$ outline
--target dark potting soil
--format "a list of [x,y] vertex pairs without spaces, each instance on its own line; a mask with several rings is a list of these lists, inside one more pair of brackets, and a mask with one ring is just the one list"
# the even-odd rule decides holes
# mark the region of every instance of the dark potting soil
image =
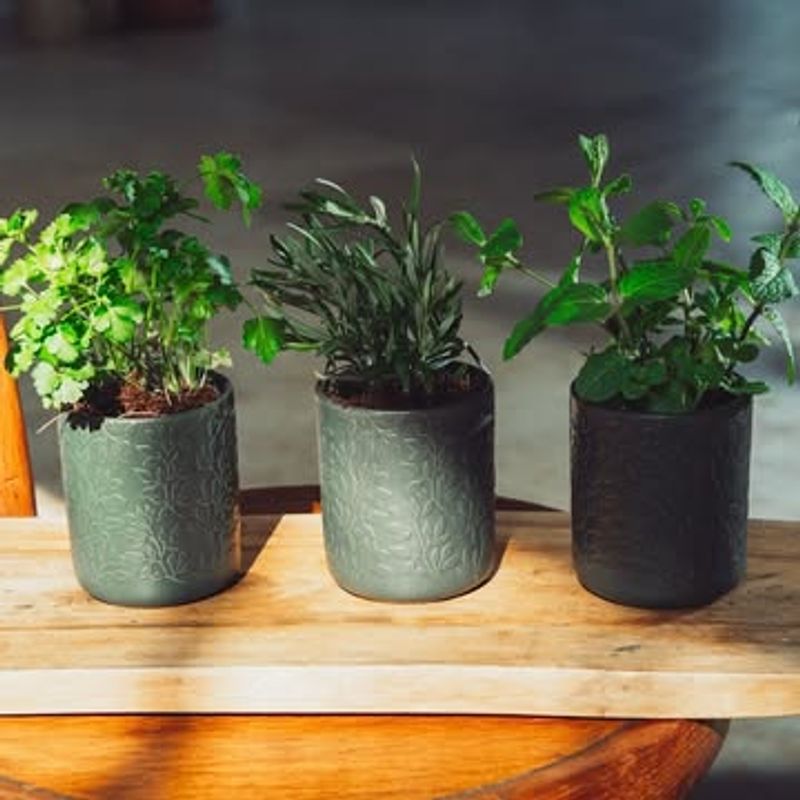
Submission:
[[323,379],[319,385],[322,393],[331,400],[343,405],[393,411],[433,408],[450,404],[458,397],[486,389],[488,378],[483,371],[470,368],[438,376],[434,385],[429,392],[419,388],[404,393],[399,383],[385,383],[365,384],[361,381],[349,378],[331,377]]
[[200,407],[216,400],[219,396],[219,390],[211,382],[198,389],[181,392],[176,396],[159,390],[149,391],[138,385],[130,382],[110,382],[100,386],[89,389],[82,400],[74,409],[71,416],[84,417],[138,417],[149,418],[174,414]]

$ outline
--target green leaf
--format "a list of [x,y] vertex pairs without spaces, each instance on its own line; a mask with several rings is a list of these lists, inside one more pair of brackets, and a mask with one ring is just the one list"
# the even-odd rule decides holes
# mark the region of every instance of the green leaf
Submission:
[[680,414],[691,410],[693,404],[685,387],[680,382],[674,381],[658,387],[648,398],[647,408],[651,413],[670,414]]
[[475,217],[470,213],[466,211],[456,212],[450,216],[450,221],[455,231],[465,242],[476,245],[480,247],[486,243],[486,236],[481,225]]
[[670,259],[645,261],[636,262],[633,266],[620,280],[618,284],[619,295],[626,300],[637,304],[669,299],[674,297],[691,283],[693,278],[692,270],[678,265]]
[[594,353],[589,356],[579,373],[575,382],[575,390],[579,397],[589,402],[601,403],[609,400],[619,393],[626,379],[629,363],[617,350],[612,348],[600,353]]
[[370,204],[375,214],[375,218],[379,225],[383,225],[387,224],[387,212],[385,204],[381,198],[373,195],[369,197]]
[[689,203],[689,208],[692,218],[697,221],[706,214],[707,203],[702,198],[693,198]]
[[485,297],[491,295],[498,280],[502,272],[504,262],[500,259],[495,259],[486,263],[481,279],[477,293],[479,297]]
[[775,205],[781,212],[786,222],[791,223],[798,214],[798,204],[794,199],[790,190],[776,175],[769,171],[744,162],[734,161],[731,165],[746,172],[757,184],[762,191]]
[[240,201],[244,222],[249,226],[251,218],[251,211],[260,207],[262,200],[262,189],[246,177],[241,168],[241,160],[235,155],[222,151],[212,156],[203,155],[198,166],[198,170],[204,185],[205,194],[215,207],[222,210],[228,210],[236,198]]
[[489,261],[505,257],[522,247],[523,239],[515,221],[511,219],[504,219],[481,248],[481,256],[484,261]]
[[671,203],[660,201],[656,201],[646,206],[625,221],[619,232],[619,239],[630,244],[641,246],[647,245],[662,246],[668,242],[676,222],[676,207]]
[[721,216],[713,215],[709,217],[709,221],[715,230],[721,240],[727,243],[731,241],[733,233],[729,223]]
[[702,224],[698,224],[689,228],[681,237],[674,246],[672,254],[675,263],[678,268],[696,272],[701,266],[710,245],[711,235],[708,227]]
[[752,256],[750,265],[751,291],[756,301],[764,305],[773,305],[797,295],[798,288],[791,273],[774,254],[764,248],[759,248]]
[[576,190],[571,187],[555,187],[555,188],[540,192],[534,195],[534,201],[543,202],[556,205],[561,205],[568,204]]
[[765,233],[751,237],[751,241],[759,244],[776,256],[779,255],[783,242],[783,234],[779,233]]
[[578,283],[579,279],[582,260],[582,255],[579,251],[571,260],[567,268],[559,281],[559,286],[564,286]]
[[796,357],[794,347],[789,329],[782,315],[775,308],[767,308],[764,312],[764,316],[772,325],[778,334],[785,347],[787,357],[786,370],[786,375],[787,381],[791,386],[796,380],[797,372]]
[[556,286],[543,296],[533,313],[516,324],[504,346],[503,357],[507,360],[514,357],[529,341],[548,327],[603,320],[608,316],[611,310],[606,291],[602,287],[591,284],[569,283]]
[[63,323],[56,331],[46,338],[43,343],[46,350],[64,364],[70,364],[75,362],[79,358],[80,353],[76,346],[77,337],[71,327]]
[[743,380],[727,387],[729,391],[735,394],[750,395],[766,394],[770,389],[766,383],[759,381],[747,381]]
[[593,187],[598,187],[604,170],[608,160],[610,152],[608,140],[604,134],[600,134],[589,137],[580,134],[578,138],[580,147],[590,171],[590,172]]
[[668,374],[664,361],[660,359],[651,360],[642,365],[637,366],[636,371],[637,379],[649,386],[654,386],[664,383],[667,379]]
[[745,287],[749,286],[749,276],[747,271],[726,263],[713,260],[707,259],[701,265],[700,272],[707,277],[720,278],[727,282],[735,283],[738,286]]
[[57,386],[58,382],[58,375],[54,366],[49,363],[40,360],[32,369],[31,374],[36,392],[44,399],[50,396]]
[[268,317],[259,317],[248,320],[244,323],[242,341],[243,347],[256,355],[266,364],[270,364],[284,347],[283,332],[283,326],[280,320]]
[[618,196],[627,193],[631,190],[633,185],[631,176],[627,174],[623,174],[609,183],[603,188],[602,193],[604,196],[609,197]]
[[759,347],[753,343],[745,342],[738,346],[736,354],[736,359],[742,363],[749,363],[755,360],[759,354]]
[[117,300],[111,305],[100,309],[95,316],[94,320],[97,330],[106,333],[111,341],[120,344],[128,342],[134,337],[137,325],[143,321],[144,313],[138,304],[130,299],[122,298]]
[[9,238],[20,243],[24,242],[28,233],[38,219],[38,211],[34,209],[17,209],[8,219],[4,221],[3,230],[3,234]]
[[601,243],[607,237],[609,225],[608,216],[601,193],[596,187],[591,187],[576,190],[569,201],[568,210],[570,220],[576,229],[592,242]]
[[229,259],[223,255],[216,255],[209,253],[206,259],[207,264],[220,280],[223,286],[231,286],[234,282],[232,271]]
[[87,381],[76,379],[70,376],[61,376],[61,379],[52,394],[52,405],[56,408],[68,407],[72,406],[80,400],[84,393],[87,386]]

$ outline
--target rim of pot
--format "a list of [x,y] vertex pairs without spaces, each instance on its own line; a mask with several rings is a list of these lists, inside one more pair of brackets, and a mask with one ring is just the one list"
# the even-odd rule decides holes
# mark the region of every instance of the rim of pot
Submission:
[[[114,417],[106,416],[99,417],[101,426],[112,425],[146,425],[169,424],[171,420],[179,419],[184,420],[216,406],[226,400],[233,393],[233,385],[231,380],[224,375],[215,371],[210,371],[209,375],[219,384],[220,393],[215,399],[202,405],[173,414],[162,414],[155,416],[144,416],[134,417],[118,416]],[[59,421],[61,425],[69,425],[69,417],[74,412],[68,411],[59,415]]]
[[707,415],[732,414],[752,404],[753,395],[736,395],[728,393],[724,402],[710,406],[673,414],[668,413],[634,409],[614,408],[598,403],[586,400],[578,395],[575,389],[575,380],[570,385],[570,397],[583,406],[591,409],[593,413],[602,413],[610,416],[639,417],[654,420],[672,421],[683,420]]
[[468,392],[454,393],[452,399],[434,406],[423,406],[400,409],[387,409],[346,403],[330,396],[323,389],[323,380],[318,380],[315,385],[315,394],[318,401],[323,402],[350,413],[367,415],[398,416],[423,413],[428,414],[450,413],[454,407],[471,401],[485,394],[491,393],[493,386],[492,376],[488,371],[472,364],[466,364],[469,369],[483,376],[485,380],[482,385]]

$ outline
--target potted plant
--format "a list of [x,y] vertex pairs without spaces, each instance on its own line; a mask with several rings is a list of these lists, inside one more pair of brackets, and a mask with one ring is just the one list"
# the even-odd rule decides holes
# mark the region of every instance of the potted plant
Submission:
[[[79,582],[91,595],[110,603],[145,606],[183,603],[217,592],[237,578],[240,562],[236,436],[232,386],[215,368],[229,363],[227,352],[209,346],[206,326],[222,309],[236,309],[242,299],[225,256],[214,255],[197,237],[171,227],[176,218],[204,219],[196,213],[198,203],[165,174],[119,170],[103,182],[108,193],[92,201],[69,205],[44,227],[37,226],[37,211],[23,209],[0,221],[0,292],[18,301],[5,309],[21,313],[12,330],[7,366],[14,376],[29,372],[44,405],[59,411],[60,450],[74,566]],[[260,202],[260,190],[242,174],[238,158],[226,153],[203,157],[198,168],[208,198],[220,209],[240,199],[246,221]]]
[[269,361],[279,349],[312,351],[323,357],[325,367],[316,384],[323,525],[328,564],[335,579],[345,590],[370,599],[393,601],[430,601],[460,594],[485,581],[495,567],[493,432],[493,385],[461,334],[461,285],[444,267],[440,224],[423,231],[420,221],[420,178],[416,163],[413,191],[398,232],[391,224],[383,201],[373,196],[365,207],[342,188],[323,179],[292,207],[300,216],[286,237],[273,236],[270,267],[255,271],[252,280],[265,296],[266,314],[245,324],[244,344]]
[[[579,138],[591,177],[587,186],[556,188],[537,197],[563,206],[580,237],[577,249],[557,283],[523,265],[518,255],[523,240],[515,222],[506,219],[490,236],[467,211],[452,216],[459,235],[478,247],[484,266],[481,294],[490,294],[504,269],[524,271],[547,289],[531,314],[517,324],[505,344],[504,358],[514,358],[530,340],[552,326],[596,323],[605,334],[606,344],[592,349],[571,388],[571,463],[573,556],[578,578],[587,589],[614,602],[643,607],[680,607],[706,604],[738,584],[745,568],[752,396],[768,390],[764,383],[746,378],[739,368],[755,359],[766,340],[765,322],[784,343],[788,353],[787,379],[794,380],[795,365],[790,336],[776,306],[798,292],[785,262],[800,255],[800,215],[788,189],[770,172],[739,163],[783,212],[783,229],[755,237],[756,248],[745,270],[709,256],[713,236],[729,242],[732,234],[725,220],[708,212],[705,202],[695,198],[684,208],[673,202],[653,201],[621,222],[611,213],[610,200],[632,189],[628,174],[605,183],[603,175],[609,155],[608,139],[603,135]],[[592,283],[583,276],[586,263],[596,255],[605,263],[604,275]]]

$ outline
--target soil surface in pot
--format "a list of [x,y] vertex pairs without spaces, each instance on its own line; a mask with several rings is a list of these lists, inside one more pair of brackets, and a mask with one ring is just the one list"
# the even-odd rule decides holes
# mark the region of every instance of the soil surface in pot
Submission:
[[198,389],[181,392],[177,395],[169,395],[161,391],[149,391],[132,382],[110,381],[102,385],[90,388],[82,400],[69,415],[73,418],[82,419],[94,419],[108,417],[139,417],[148,418],[174,414],[200,407],[216,400],[219,396],[219,389],[211,382]]
[[399,381],[367,383],[357,378],[339,377],[324,378],[319,384],[321,392],[331,400],[341,405],[361,407],[378,410],[394,411],[431,408],[447,405],[459,396],[464,396],[486,389],[488,382],[486,374],[475,366],[439,374],[430,391],[417,388],[407,392],[403,391]]

